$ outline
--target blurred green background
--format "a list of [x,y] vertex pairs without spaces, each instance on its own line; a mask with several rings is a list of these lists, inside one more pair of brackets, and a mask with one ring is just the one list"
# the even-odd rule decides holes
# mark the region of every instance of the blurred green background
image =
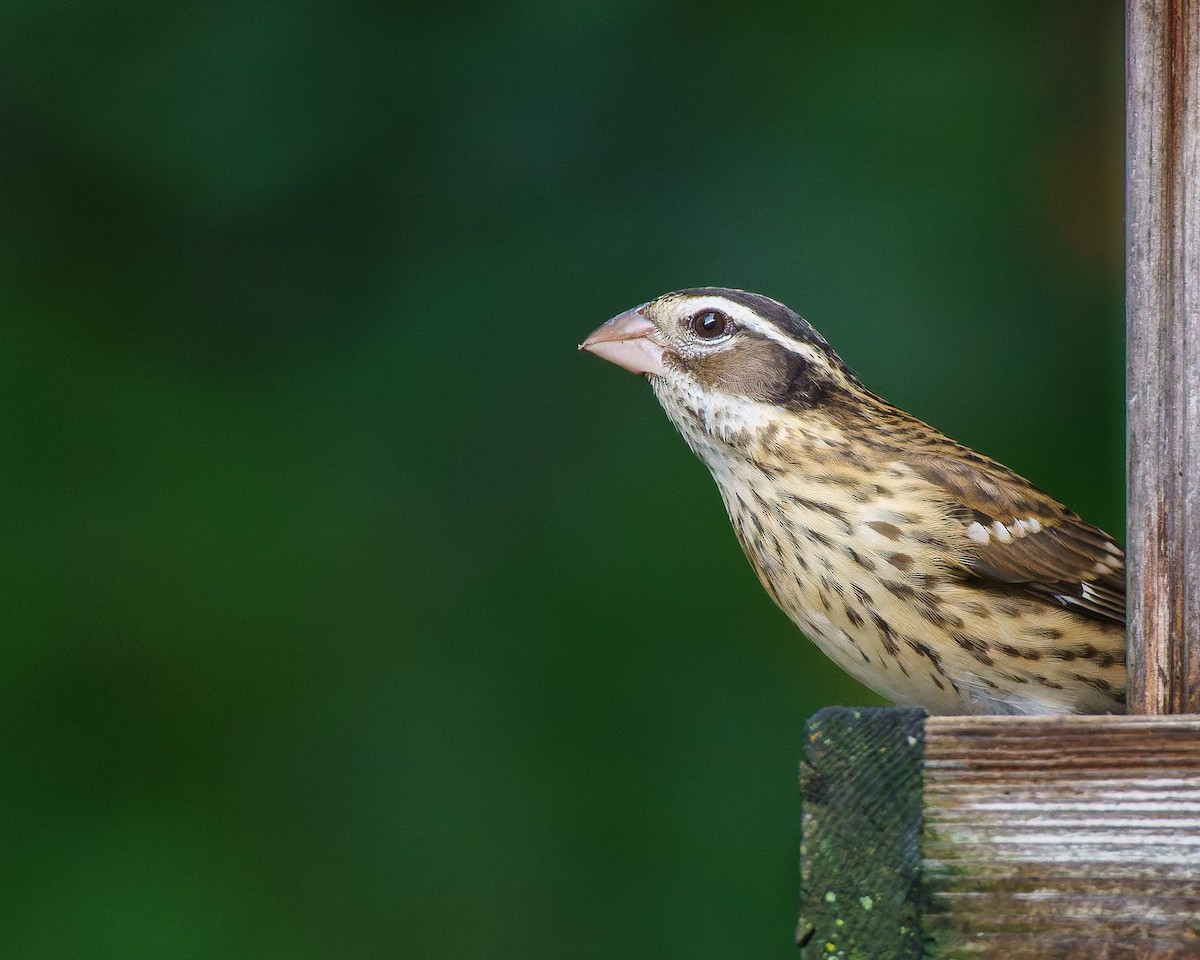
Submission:
[[679,286],[720,283],[766,292],[806,314],[875,390],[1024,473],[1104,527],[1122,530],[1122,29],[1120,5],[1068,2],[882,4],[540,2],[461,6],[230,0],[161,4],[8,0],[0,10],[0,302],[4,518],[1,794],[5,958],[531,958],[790,957],[797,892],[797,768],[804,718],[826,703],[878,703],[814,652],[767,600],[739,552],[710,479],[663,418],[645,383],[574,349],[584,334],[617,311]]

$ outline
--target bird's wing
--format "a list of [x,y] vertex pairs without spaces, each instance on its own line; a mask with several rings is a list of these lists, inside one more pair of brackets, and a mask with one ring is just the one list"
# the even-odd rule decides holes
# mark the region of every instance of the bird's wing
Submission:
[[930,455],[909,464],[920,475],[947,494],[956,518],[963,524],[960,557],[961,565],[974,576],[1022,589],[1098,619],[1124,623],[1126,591],[1123,551],[1110,536],[1088,523],[1003,466],[973,453],[970,459]]

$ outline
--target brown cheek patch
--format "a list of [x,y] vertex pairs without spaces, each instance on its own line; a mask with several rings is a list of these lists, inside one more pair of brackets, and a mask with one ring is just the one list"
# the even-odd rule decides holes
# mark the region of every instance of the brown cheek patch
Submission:
[[750,399],[763,400],[768,397],[771,383],[778,378],[778,364],[770,348],[776,346],[767,341],[747,337],[744,332],[735,343],[730,344],[728,348],[691,360],[692,375],[703,385],[725,393]]
[[779,344],[744,328],[726,348],[708,355],[689,359],[686,367],[702,386],[730,395],[772,404],[792,410],[807,410],[845,391],[830,380],[828,370],[821,368],[814,369],[810,360],[792,353]]
[[702,385],[732,395],[763,402],[786,404],[797,386],[807,383],[803,375],[808,369],[807,364],[780,345],[744,329],[726,349],[688,361],[693,375]]

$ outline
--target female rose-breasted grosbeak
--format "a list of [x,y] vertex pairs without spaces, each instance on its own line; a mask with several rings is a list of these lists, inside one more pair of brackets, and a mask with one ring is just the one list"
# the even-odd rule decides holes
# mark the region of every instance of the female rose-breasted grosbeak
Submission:
[[580,347],[649,378],[661,406],[714,477],[742,547],[770,596],[816,645],[856,679],[893,701],[944,714],[1039,714],[1123,712],[1125,680],[1125,591],[1123,552],[1114,540],[1008,469],[947,437],[868,391],[822,337],[790,308],[761,295],[719,287],[673,292],[614,317],[591,334]]

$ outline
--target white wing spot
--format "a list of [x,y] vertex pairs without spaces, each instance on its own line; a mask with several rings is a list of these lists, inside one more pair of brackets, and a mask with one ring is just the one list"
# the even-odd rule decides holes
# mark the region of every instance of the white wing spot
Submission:
[[992,530],[997,540],[1001,543],[1008,543],[1012,542],[1012,538],[1006,526],[999,521],[994,521],[992,525]]
[[991,538],[987,529],[977,521],[968,526],[966,532],[968,537],[975,542],[985,545],[989,543]]
[[1019,539],[1024,537],[1028,531],[1025,524],[1019,519],[1015,519],[1013,523],[1008,525],[1008,530],[1012,536]]
[[1036,533],[1042,531],[1042,525],[1036,517],[1030,516],[1025,522],[1030,532]]

